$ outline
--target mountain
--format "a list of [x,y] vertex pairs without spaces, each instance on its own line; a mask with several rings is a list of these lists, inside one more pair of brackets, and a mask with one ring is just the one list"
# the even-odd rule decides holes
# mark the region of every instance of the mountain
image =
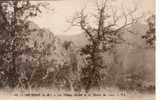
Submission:
[[59,36],[59,37],[54,35],[52,32],[47,29],[42,28],[38,27],[35,23],[31,22],[29,22],[30,29],[35,30],[35,31],[30,34],[30,41],[29,43],[32,48],[34,48],[35,42],[36,42],[38,50],[44,51],[43,50],[44,48],[49,46],[51,47],[50,49],[48,48],[44,50],[46,51],[50,50],[50,55],[45,56],[47,60],[52,62],[52,60],[55,61],[54,64],[56,66],[50,66],[53,67],[59,67],[56,65],[60,65],[63,66],[66,62],[69,63],[70,63],[70,59],[72,59],[71,57],[75,55],[76,55],[77,58],[75,59],[80,59],[77,61],[81,62],[80,60],[81,58],[78,52],[79,47],[77,47],[73,42],[70,46],[69,44],[69,49],[66,49],[64,46],[64,41],[68,41],[72,39],[72,41],[74,41],[78,40],[79,41],[75,43],[79,44],[80,42],[80,45],[86,45],[83,43],[88,43],[86,42],[82,42],[80,41],[85,41],[80,39],[85,39],[81,36],[78,36],[81,38],[76,38],[76,36],[66,37],[68,36]]
[[[141,45],[145,45],[141,42],[144,42],[141,37],[143,35],[144,35],[147,29],[147,25],[141,24],[142,23],[137,23],[135,24],[134,24],[127,29],[129,31],[123,30],[122,29],[121,34],[123,34],[123,38],[128,41],[132,43],[140,44]],[[58,38],[62,41],[71,41],[76,45],[81,47],[82,46],[86,45],[88,42],[87,38],[86,38],[85,34],[81,33],[82,34],[70,35],[57,35]]]

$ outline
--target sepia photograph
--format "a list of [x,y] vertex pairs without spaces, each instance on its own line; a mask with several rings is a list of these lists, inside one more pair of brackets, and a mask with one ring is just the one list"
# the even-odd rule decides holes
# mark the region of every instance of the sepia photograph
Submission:
[[70,98],[78,100],[148,100],[155,100],[155,49],[156,47],[155,42],[156,38],[155,29],[156,18],[155,7],[155,0],[0,0],[0,99],[5,100],[11,100],[9,99],[20,100],[26,98],[40,98],[37,100],[42,100],[43,97],[47,100],[59,98],[67,99]]

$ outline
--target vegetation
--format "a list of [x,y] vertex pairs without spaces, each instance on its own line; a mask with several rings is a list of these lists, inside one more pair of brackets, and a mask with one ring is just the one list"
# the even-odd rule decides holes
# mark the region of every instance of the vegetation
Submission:
[[155,15],[150,16],[147,20],[148,25],[148,29],[146,33],[142,38],[144,38],[145,39],[147,44],[149,45],[147,46],[154,47],[155,47]]
[[[54,89],[62,90],[79,91],[84,90],[88,92],[92,89],[98,89],[105,88],[110,86],[125,90],[144,90],[150,88],[154,88],[154,85],[148,86],[143,85],[146,81],[144,75],[148,72],[145,70],[145,64],[139,65],[127,65],[129,68],[126,70],[124,67],[124,59],[119,58],[119,54],[120,50],[118,47],[120,45],[125,45],[128,41],[124,39],[124,34],[131,26],[139,21],[139,17],[134,17],[134,13],[136,12],[137,8],[127,12],[121,12],[122,15],[119,16],[117,11],[111,8],[115,8],[113,7],[110,8],[108,0],[101,3],[97,2],[97,13],[89,15],[83,8],[71,21],[71,25],[80,27],[88,41],[87,45],[77,48],[73,41],[63,41],[63,42],[53,35],[53,33],[45,29],[41,29],[28,19],[34,17],[41,13],[41,8],[44,4],[32,4],[30,0],[11,0],[13,1],[0,2],[0,88],[8,87],[13,88],[30,88],[51,87]],[[149,48],[155,48],[155,22],[154,20],[155,16],[151,16],[147,21],[149,27],[146,33],[143,37],[146,41],[145,45],[149,45]],[[96,24],[90,23],[88,19],[92,17],[96,22]],[[104,55],[108,55],[108,59],[104,59]],[[108,60],[112,60],[111,64]],[[119,25],[120,22],[124,24]]]

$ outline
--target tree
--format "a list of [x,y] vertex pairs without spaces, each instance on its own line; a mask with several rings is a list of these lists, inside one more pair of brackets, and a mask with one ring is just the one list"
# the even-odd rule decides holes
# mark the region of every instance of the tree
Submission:
[[60,53],[63,59],[63,64],[60,66],[59,67],[57,71],[56,70],[57,75],[56,73],[56,79],[55,79],[57,86],[60,90],[60,88],[66,89],[72,91],[76,91],[80,90],[79,79],[79,71],[80,67],[79,62],[79,53],[76,49],[76,47],[72,41],[65,41],[59,46],[63,46],[62,47],[61,53]]
[[31,0],[12,0],[10,1],[6,1],[0,2],[0,15],[3,21],[2,25],[1,23],[1,28],[2,28],[0,32],[3,34],[5,34],[3,38],[1,40],[1,62],[3,67],[2,70],[6,76],[7,81],[7,85],[8,83],[9,87],[14,88],[19,83],[19,79],[20,75],[19,70],[17,63],[17,60],[28,48],[26,44],[26,43],[28,40],[28,35],[34,30],[28,30],[28,26],[27,22],[28,18],[36,16],[37,14],[41,12],[40,7],[39,9],[40,4],[36,5],[34,5],[29,1]]
[[146,40],[147,45],[150,47],[155,47],[155,15],[150,16],[147,20],[148,25],[148,29],[145,35],[141,37]]
[[[137,8],[134,9],[128,12],[123,11],[122,16],[118,16],[116,11],[113,10],[108,4],[109,4],[109,0],[106,0],[100,4],[97,1],[97,11],[95,15],[91,15],[93,17],[87,17],[89,16],[87,13],[86,15],[85,9],[82,9],[80,13],[74,17],[71,23],[74,26],[78,26],[82,29],[89,41],[89,42],[86,46],[81,49],[81,53],[86,56],[86,60],[87,64],[86,67],[82,68],[81,79],[82,84],[87,92],[92,88],[95,87],[100,87],[101,79],[102,81],[101,74],[101,70],[106,67],[103,64],[102,58],[101,54],[106,51],[108,51],[112,49],[118,44],[124,41],[120,34],[122,29],[124,29],[132,24],[137,22],[138,17],[133,17],[135,12]],[[92,24],[94,23],[89,23],[88,19],[94,17],[95,20],[96,18],[96,25]]]
[[[26,80],[27,81],[23,84],[21,85],[25,85],[27,88],[38,87],[50,86],[53,82],[53,75],[51,78],[51,76],[53,73],[54,69],[56,65],[55,63],[56,61],[54,53],[55,48],[56,50],[55,44],[56,38],[53,34],[53,33],[45,29],[40,29],[39,27],[34,29],[36,30],[29,36],[29,40],[28,45],[30,45],[30,48],[24,53],[22,57],[23,61],[21,62],[23,67],[26,70],[22,70],[25,72]],[[25,58],[25,62],[24,60]],[[31,23],[32,25],[32,22]]]

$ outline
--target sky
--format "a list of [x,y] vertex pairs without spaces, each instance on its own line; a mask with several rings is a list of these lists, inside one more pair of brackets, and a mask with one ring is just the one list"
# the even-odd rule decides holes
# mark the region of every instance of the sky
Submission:
[[[87,10],[88,8],[90,12],[94,12],[96,10],[93,10],[95,6],[96,0],[62,0],[58,1],[59,0],[55,1],[51,1],[45,2],[49,4],[48,7],[49,10],[45,9],[43,9],[41,14],[34,18],[32,20],[36,23],[42,28],[46,28],[48,29],[56,35],[73,35],[81,33],[81,31],[77,28],[74,27],[70,28],[71,25],[67,21],[71,19],[75,14],[77,12],[81,9],[87,6]],[[155,12],[155,1],[153,0],[113,0],[113,5],[118,8],[119,6],[120,8],[123,4],[124,8],[132,9],[135,5],[139,8],[138,9],[137,14],[142,14],[142,13],[146,14],[150,14]]]

